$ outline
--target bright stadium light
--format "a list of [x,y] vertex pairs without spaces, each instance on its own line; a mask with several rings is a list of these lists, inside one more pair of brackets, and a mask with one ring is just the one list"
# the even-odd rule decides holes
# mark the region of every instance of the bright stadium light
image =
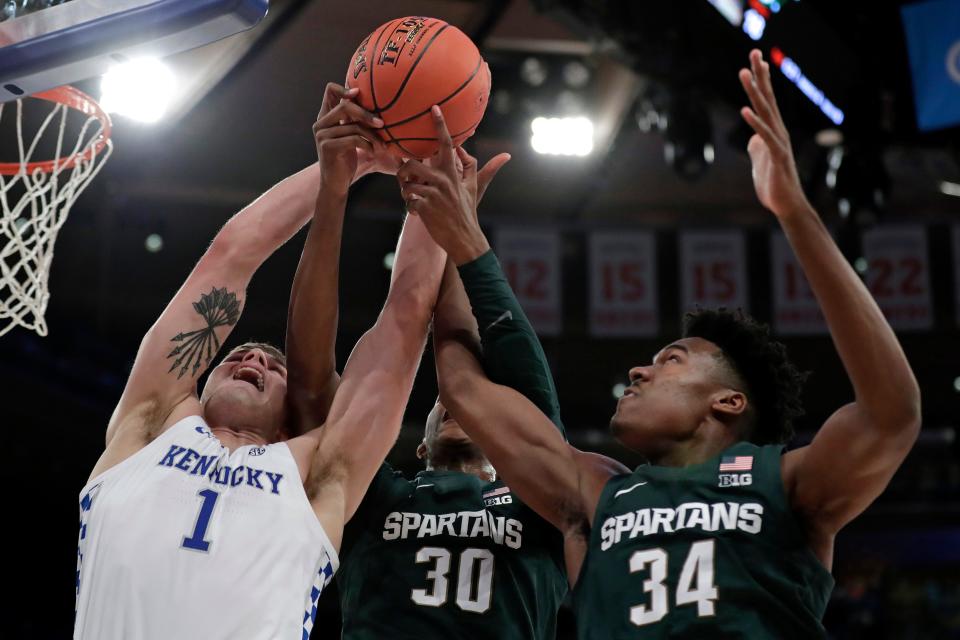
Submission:
[[941,193],[947,195],[960,197],[960,183],[951,182],[947,181],[942,181],[940,184],[940,189]]
[[743,30],[752,40],[759,41],[763,36],[766,25],[766,20],[759,12],[754,9],[749,9],[744,13]]
[[134,120],[147,123],[156,122],[162,118],[174,97],[176,86],[176,79],[171,69],[158,59],[144,58],[127,61],[112,68],[102,77],[100,102],[105,111],[122,115]]
[[158,234],[154,233],[147,236],[145,240],[145,246],[146,250],[152,253],[156,253],[163,249],[163,238]]
[[585,117],[559,118],[536,117],[531,124],[531,143],[533,150],[540,154],[584,156],[589,155],[593,149],[593,137],[594,129],[592,121]]

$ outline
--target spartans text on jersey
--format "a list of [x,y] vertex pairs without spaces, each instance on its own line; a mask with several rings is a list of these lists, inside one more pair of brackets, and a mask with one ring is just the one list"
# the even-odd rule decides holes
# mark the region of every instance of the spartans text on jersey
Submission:
[[494,543],[504,545],[513,549],[520,549],[522,542],[522,523],[515,519],[495,516],[484,510],[438,514],[426,514],[406,512],[392,512],[385,517],[383,535],[384,540],[406,539],[410,537],[422,538],[445,535],[462,538],[491,538]]
[[708,532],[738,529],[747,533],[758,534],[762,527],[763,505],[756,503],[719,502],[710,504],[699,502],[686,502],[675,508],[644,508],[607,518],[602,525],[601,532],[602,539],[601,550],[605,551],[621,541],[626,533],[628,539],[661,533],[672,533],[682,529],[695,528]]

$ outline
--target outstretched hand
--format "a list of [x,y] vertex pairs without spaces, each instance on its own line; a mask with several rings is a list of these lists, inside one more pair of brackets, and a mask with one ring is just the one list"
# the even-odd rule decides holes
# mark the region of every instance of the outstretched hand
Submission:
[[495,175],[510,158],[509,154],[499,154],[478,170],[478,162],[459,146],[455,148],[439,106],[433,106],[432,115],[440,146],[438,154],[425,162],[409,159],[396,173],[408,212],[420,216],[431,235],[457,265],[471,261],[489,250],[489,244],[480,228],[477,216],[477,205]]
[[756,192],[761,203],[779,218],[801,210],[809,206],[801,186],[788,132],[782,118],[772,89],[769,64],[764,61],[759,50],[753,49],[750,54],[750,69],[740,69],[739,79],[750,100],[752,107],[742,107],[741,116],[755,131],[748,144],[748,151],[753,167],[753,179]]
[[394,174],[400,165],[399,159],[392,155],[375,130],[383,126],[383,121],[353,101],[359,90],[346,88],[335,83],[327,83],[322,106],[313,129],[321,171],[321,183],[323,187],[345,194],[352,182],[363,175],[374,172]]

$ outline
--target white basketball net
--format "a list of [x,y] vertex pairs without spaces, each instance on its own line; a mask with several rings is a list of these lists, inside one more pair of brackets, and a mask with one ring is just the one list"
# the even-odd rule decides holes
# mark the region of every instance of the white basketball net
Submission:
[[[25,141],[23,117],[24,101],[18,100],[14,103],[0,103],[0,119],[15,117],[19,171],[14,175],[0,175],[0,305],[0,337],[18,325],[35,331],[42,336],[48,334],[44,316],[49,299],[48,281],[56,237],[75,201],[100,170],[113,150],[110,140],[98,155],[92,152],[103,126],[96,117],[83,114],[63,104],[32,100],[30,106],[45,105],[52,108],[30,140]],[[50,171],[27,167],[46,134],[45,146],[55,140],[55,161]],[[68,148],[64,149],[64,139],[70,118],[85,118],[76,141],[67,143]],[[71,120],[70,129],[74,129],[76,123]],[[71,157],[75,162],[69,167]]]

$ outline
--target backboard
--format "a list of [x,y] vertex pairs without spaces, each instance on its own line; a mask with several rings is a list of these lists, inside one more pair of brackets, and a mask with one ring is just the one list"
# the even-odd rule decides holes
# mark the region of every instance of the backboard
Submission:
[[105,73],[111,65],[141,56],[162,57],[201,46],[251,28],[267,14],[269,0],[11,0],[0,4],[0,102],[5,102],[45,90]]

